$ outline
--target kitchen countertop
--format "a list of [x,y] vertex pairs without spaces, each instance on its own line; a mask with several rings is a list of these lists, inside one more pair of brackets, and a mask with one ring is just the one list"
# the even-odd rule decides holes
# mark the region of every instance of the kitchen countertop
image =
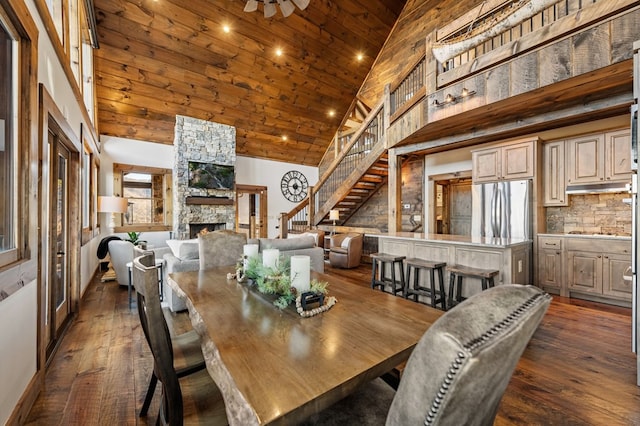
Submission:
[[558,237],[571,238],[578,238],[601,239],[629,240],[633,237],[629,235],[618,235],[596,234],[578,234],[556,233],[539,233],[538,236]]
[[375,236],[381,238],[397,239],[412,240],[416,240],[428,242],[447,243],[463,245],[478,246],[501,248],[509,248],[518,246],[531,244],[532,240],[508,238],[497,238],[475,237],[458,235],[402,232],[388,232],[390,233],[371,234],[366,235]]

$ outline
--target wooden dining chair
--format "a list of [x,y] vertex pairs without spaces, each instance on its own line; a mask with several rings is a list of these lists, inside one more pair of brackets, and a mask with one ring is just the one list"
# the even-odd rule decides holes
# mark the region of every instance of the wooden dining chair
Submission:
[[[171,338],[174,358],[174,367],[179,378],[186,376],[206,368],[199,337],[194,329],[190,331],[180,334]],[[143,404],[139,413],[140,418],[146,416],[157,386],[158,378],[155,365],[154,365]],[[145,304],[144,296],[144,292],[137,290],[138,312],[143,332],[148,344],[149,342],[149,326],[143,308]],[[152,267],[157,268],[155,264],[155,256],[153,251],[135,250],[135,253],[141,263],[148,268]]]
[[430,327],[417,344],[406,365],[397,392],[379,378],[361,388],[357,392],[306,420],[302,425],[384,424],[388,425],[491,425],[495,419],[500,401],[521,355],[541,321],[549,305],[551,297],[536,287],[512,284],[494,287],[473,296],[447,312]]
[[195,370],[184,376],[179,381],[179,375],[174,365],[174,347],[164,315],[161,307],[157,279],[157,272],[152,254],[148,254],[133,259],[133,281],[138,297],[138,306],[141,313],[147,331],[146,336],[154,358],[154,373],[162,385],[162,398],[157,423],[163,425],[203,424],[210,425],[228,425],[225,409],[225,405],[221,393],[209,375],[206,369]]

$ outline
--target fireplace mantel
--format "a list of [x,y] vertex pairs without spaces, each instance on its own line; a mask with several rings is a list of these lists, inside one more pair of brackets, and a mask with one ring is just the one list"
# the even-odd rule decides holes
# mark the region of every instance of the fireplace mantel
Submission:
[[234,205],[234,199],[226,197],[219,197],[197,196],[187,196],[185,199],[185,204],[190,205]]

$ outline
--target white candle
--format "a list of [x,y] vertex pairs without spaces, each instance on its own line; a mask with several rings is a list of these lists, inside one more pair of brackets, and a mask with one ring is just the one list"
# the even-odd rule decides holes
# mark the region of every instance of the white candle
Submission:
[[299,255],[291,256],[291,285],[297,289],[298,293],[302,293],[310,291],[310,256]]
[[279,249],[264,249],[262,253],[263,257],[263,266],[274,269],[277,269],[279,256]]
[[247,244],[243,246],[243,255],[244,253],[243,266],[245,271],[248,265],[249,258],[257,257],[258,256],[259,246],[256,244]]

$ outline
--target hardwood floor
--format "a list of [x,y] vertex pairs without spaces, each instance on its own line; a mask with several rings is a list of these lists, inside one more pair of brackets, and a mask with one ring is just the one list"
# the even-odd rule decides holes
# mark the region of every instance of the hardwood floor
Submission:
[[[635,357],[630,351],[631,329],[631,311],[627,309],[563,298],[555,297],[547,314],[522,357],[502,401],[495,425],[640,425],[640,388],[635,385],[636,370]],[[140,418],[136,415],[142,404],[152,366],[151,355],[142,334],[135,304],[129,310],[126,289],[113,282],[102,283],[97,277],[90,285],[82,301],[81,312],[70,328],[48,369],[44,391],[37,400],[28,418],[28,425],[142,425],[155,423],[155,417]],[[351,270],[327,269],[328,273],[338,275],[348,281],[367,286],[370,278],[370,266],[364,266]],[[168,319],[180,331],[190,325],[187,315],[167,313]],[[157,389],[149,413],[157,413],[160,393]]]

